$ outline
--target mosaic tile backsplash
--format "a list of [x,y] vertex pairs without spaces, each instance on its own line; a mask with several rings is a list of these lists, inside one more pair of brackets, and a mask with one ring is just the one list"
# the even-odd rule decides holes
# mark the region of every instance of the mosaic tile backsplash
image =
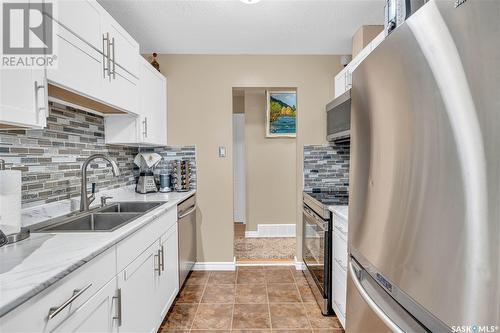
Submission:
[[349,146],[321,145],[309,145],[304,147],[304,191],[312,191],[315,189],[327,189],[335,191],[348,193],[349,187],[349,163],[350,153]]
[[88,184],[95,182],[98,190],[115,188],[135,183],[133,159],[137,153],[137,148],[104,145],[104,121],[102,117],[51,102],[49,116],[47,120],[47,127],[42,130],[13,130],[0,132],[0,159],[6,160],[6,169],[16,169],[22,171],[22,200],[23,204],[36,201],[50,202],[80,196],[80,172],[82,164],[88,156],[97,153],[101,153],[112,157],[118,164],[121,174],[117,177],[113,176],[106,162],[102,160],[97,160],[88,167]]
[[[135,156],[138,152],[138,148],[112,145],[106,145],[104,138],[104,118],[100,116],[55,103],[50,103],[50,114],[47,120],[47,127],[42,130],[18,130],[0,131],[0,159],[6,160],[6,169],[16,169],[22,171],[22,199],[23,205],[57,201],[80,196],[80,183],[81,167],[86,158],[92,154],[101,153],[109,156],[117,162],[121,173],[117,178],[113,176],[107,163],[103,160],[97,160],[88,166],[88,184],[95,182],[97,191],[110,189],[135,184],[135,178],[138,174],[138,170],[133,161]],[[188,158],[194,161],[190,164],[195,165],[195,147],[164,147],[156,149],[169,159],[177,159]],[[196,170],[195,166],[192,178],[196,179]]]
[[197,173],[196,170],[196,154],[194,146],[170,146],[168,147],[144,148],[140,148],[140,152],[155,152],[161,155],[163,159],[159,162],[154,171],[155,175],[162,173],[171,174],[173,161],[178,160],[188,160],[191,168],[190,186],[191,190],[196,188]]

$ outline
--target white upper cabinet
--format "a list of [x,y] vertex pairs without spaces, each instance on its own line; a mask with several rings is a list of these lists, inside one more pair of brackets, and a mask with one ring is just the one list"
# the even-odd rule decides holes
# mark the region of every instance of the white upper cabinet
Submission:
[[[47,87],[44,67],[38,68],[17,67],[13,68],[5,68],[0,69],[0,129],[16,127],[21,128],[42,128],[46,126],[47,108]],[[0,6],[0,17],[3,17],[3,6]],[[3,33],[1,26],[0,33]],[[20,59],[25,57],[21,55]]]
[[159,145],[167,145],[167,79],[150,64],[144,59],[142,59],[140,69],[140,106],[141,122],[140,135],[142,142]]
[[111,51],[111,61],[116,65],[124,69],[134,76],[138,77],[139,60],[137,56],[139,53],[139,45],[116,21],[108,14],[106,14],[106,18],[103,23],[104,32],[109,33]]
[[81,95],[108,105],[128,113],[136,114],[138,107],[137,91],[138,87],[138,77],[139,45],[95,0],[77,0],[73,1],[57,1],[57,15],[53,18],[57,24],[57,41],[58,67],[48,71],[48,80],[54,84]]
[[105,73],[105,62],[102,52],[102,42],[103,34],[101,28],[104,12],[100,6],[94,1],[61,1],[57,2],[58,14],[54,19],[57,42],[56,53],[58,57],[57,67],[47,69],[47,77],[50,83],[87,97],[104,102],[106,98],[103,88],[103,81]]
[[42,128],[46,126],[46,119],[48,110],[47,85],[45,78],[45,71],[42,69],[5,69],[0,71],[0,129],[13,127]]
[[139,107],[139,117],[108,116],[105,120],[106,142],[110,144],[125,144],[143,146],[158,146],[167,144],[167,107],[166,103],[167,89],[167,79],[142,57],[140,57],[139,66],[139,87],[138,91]]
[[378,35],[355,56],[347,66],[336,75],[335,80],[335,98],[336,98],[344,93],[352,87],[352,75],[354,71],[371,52],[385,39],[385,32],[383,31]]
[[138,81],[139,77],[138,70],[140,57],[139,50],[139,44],[106,12],[102,21],[102,26],[104,37],[103,50],[104,58],[107,62],[106,66],[109,80],[105,85],[105,90],[108,97],[108,102],[113,105],[131,112],[137,114],[139,106],[138,93]]
[[[44,13],[45,17],[53,21],[54,41],[54,54],[57,58],[56,66],[38,69],[18,69],[0,70],[0,129],[16,127],[31,128],[45,128],[48,114],[48,98],[80,106],[80,101],[74,101],[75,94],[100,103],[92,104],[106,107],[95,110],[108,114],[119,113],[106,120],[106,138],[109,143],[141,145],[166,145],[167,132],[166,95],[166,78],[152,67],[139,53],[139,45],[96,0],[55,0],[54,11]],[[59,94],[54,95],[55,89],[48,89],[49,86],[58,86]]]

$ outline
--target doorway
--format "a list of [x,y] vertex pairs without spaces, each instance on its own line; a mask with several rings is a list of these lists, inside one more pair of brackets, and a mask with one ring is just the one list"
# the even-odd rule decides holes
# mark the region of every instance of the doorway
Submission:
[[294,261],[296,249],[295,227],[296,215],[296,142],[295,138],[270,138],[266,136],[266,125],[267,91],[274,88],[233,88],[233,95],[233,193],[234,251],[236,259],[239,264],[254,264],[267,262],[276,264],[283,263],[289,264]]

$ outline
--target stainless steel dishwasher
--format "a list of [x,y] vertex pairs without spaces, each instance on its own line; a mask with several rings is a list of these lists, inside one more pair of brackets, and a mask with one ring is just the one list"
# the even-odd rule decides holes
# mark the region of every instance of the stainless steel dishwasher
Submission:
[[179,286],[181,288],[187,276],[196,262],[196,250],[197,252],[196,243],[196,196],[193,195],[183,201],[178,206],[178,236],[179,258]]

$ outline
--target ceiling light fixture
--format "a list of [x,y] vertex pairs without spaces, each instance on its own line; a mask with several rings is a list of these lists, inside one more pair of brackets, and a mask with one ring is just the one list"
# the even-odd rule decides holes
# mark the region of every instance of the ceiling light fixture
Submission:
[[255,4],[259,2],[261,0],[239,0],[242,2],[246,4]]

